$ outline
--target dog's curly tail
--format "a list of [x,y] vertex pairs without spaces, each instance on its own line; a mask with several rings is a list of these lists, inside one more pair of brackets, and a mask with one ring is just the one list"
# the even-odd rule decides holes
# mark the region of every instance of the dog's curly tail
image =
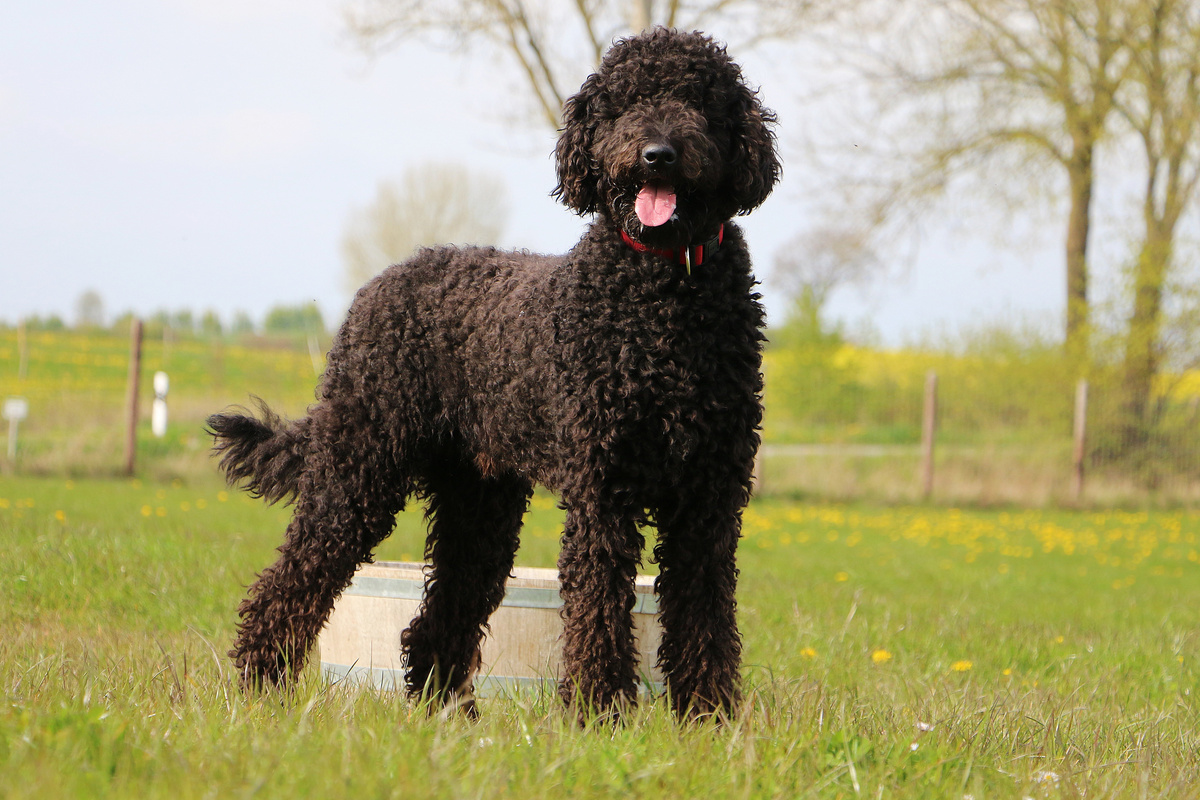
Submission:
[[307,438],[304,434],[304,421],[290,422],[273,413],[262,400],[256,397],[258,417],[247,409],[232,409],[246,413],[223,413],[210,416],[207,421],[207,432],[214,437],[213,453],[220,457],[220,465],[230,485],[236,485],[272,503],[282,500],[289,502],[295,498],[307,448]]

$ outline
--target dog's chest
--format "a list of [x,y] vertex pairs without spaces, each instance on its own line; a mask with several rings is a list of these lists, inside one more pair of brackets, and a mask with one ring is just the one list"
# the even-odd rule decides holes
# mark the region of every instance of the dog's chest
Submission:
[[595,304],[596,314],[582,323],[586,331],[583,343],[605,342],[604,351],[587,353],[585,347],[576,361],[582,384],[589,387],[585,415],[591,417],[622,461],[661,465],[680,464],[748,427],[746,418],[757,418],[760,357],[757,307],[750,295],[697,291],[690,288],[632,287]]

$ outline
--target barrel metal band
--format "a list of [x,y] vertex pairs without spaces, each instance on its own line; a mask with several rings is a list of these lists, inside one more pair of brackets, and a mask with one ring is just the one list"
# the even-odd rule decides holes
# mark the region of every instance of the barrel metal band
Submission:
[[[411,579],[397,579],[358,575],[342,594],[350,595],[421,601],[425,588]],[[545,609],[559,609],[563,604],[558,590],[549,588],[515,587],[509,586],[501,605],[511,607]],[[633,613],[642,614],[656,614],[658,609],[656,596],[648,592],[637,592]]]
[[[321,661],[321,671],[325,679],[335,684],[342,683],[353,685],[368,684],[379,690],[392,691],[406,691],[406,685],[403,670],[365,667],[356,665],[346,665]],[[481,697],[492,697],[536,691],[554,692],[558,682],[553,678],[482,675],[477,677],[474,682],[475,694]],[[662,682],[646,680],[644,675],[639,683],[639,693],[661,694],[666,688]]]

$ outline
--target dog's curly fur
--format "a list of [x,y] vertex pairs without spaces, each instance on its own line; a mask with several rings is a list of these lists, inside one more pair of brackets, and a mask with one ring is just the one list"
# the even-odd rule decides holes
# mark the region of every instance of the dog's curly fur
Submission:
[[[277,561],[260,575],[241,606],[239,634],[231,654],[247,687],[293,679],[340,593],[386,535],[411,495],[427,500],[430,523],[426,552],[430,565],[421,612],[401,637],[409,691],[448,699],[469,696],[484,626],[503,596],[532,487],[538,482],[560,494],[566,520],[559,563],[565,632],[561,697],[581,711],[613,712],[636,700],[637,670],[631,611],[646,522],[657,527],[658,593],[663,639],[658,657],[672,706],[681,716],[730,712],[738,701],[741,642],[735,619],[735,551],[759,438],[763,315],[741,231],[728,220],[761,204],[780,175],[770,112],[763,108],[724,49],[702,34],[658,29],[617,42],[564,109],[564,126],[556,150],[559,199],[580,214],[597,214],[580,243],[562,258],[475,248],[432,248],[376,277],[360,290],[333,345],[315,404],[301,421],[284,422],[262,407],[258,416],[230,412],[208,421],[228,479],[271,501],[293,499],[296,507]],[[651,181],[674,187],[678,209],[667,223],[647,228],[634,210],[637,193]],[[652,248],[678,248],[713,239],[724,225],[723,243],[692,269],[623,242],[621,232]],[[672,164],[648,163],[647,146],[672,147]]]

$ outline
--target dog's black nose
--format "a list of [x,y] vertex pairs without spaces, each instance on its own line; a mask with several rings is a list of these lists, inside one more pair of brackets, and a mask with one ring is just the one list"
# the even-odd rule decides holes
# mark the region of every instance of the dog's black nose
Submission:
[[657,143],[649,145],[642,150],[641,157],[644,164],[650,167],[669,167],[674,165],[677,159],[677,152],[671,145],[664,143]]

